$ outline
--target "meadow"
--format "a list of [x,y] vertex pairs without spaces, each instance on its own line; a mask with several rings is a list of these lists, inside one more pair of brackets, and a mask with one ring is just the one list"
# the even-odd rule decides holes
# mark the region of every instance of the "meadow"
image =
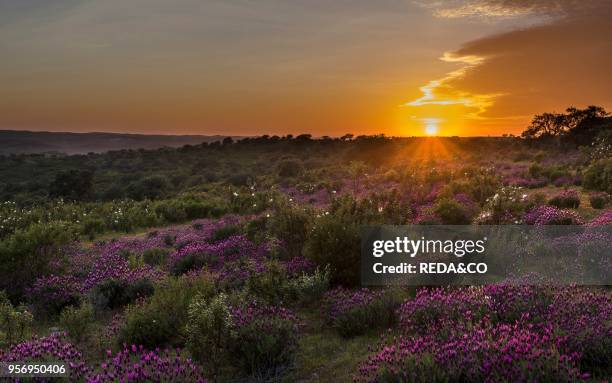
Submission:
[[510,280],[480,287],[362,288],[359,284],[359,227],[366,224],[471,224],[582,225],[590,227],[612,224],[612,150],[608,128],[603,134],[571,140],[550,137],[442,138],[394,138],[370,136],[313,139],[310,135],[248,138],[170,149],[128,150],[72,156],[19,154],[0,158],[0,361],[64,361],[70,365],[70,381],[97,382],[512,382],[604,382],[612,379],[612,295],[607,287],[570,286],[558,287]]

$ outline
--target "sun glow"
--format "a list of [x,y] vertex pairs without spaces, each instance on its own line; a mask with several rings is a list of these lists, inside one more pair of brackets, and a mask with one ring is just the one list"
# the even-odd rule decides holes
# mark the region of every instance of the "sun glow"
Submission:
[[427,119],[423,119],[423,120],[425,127],[425,134],[429,136],[433,136],[437,135],[438,131],[438,124],[440,120],[436,118],[425,118]]

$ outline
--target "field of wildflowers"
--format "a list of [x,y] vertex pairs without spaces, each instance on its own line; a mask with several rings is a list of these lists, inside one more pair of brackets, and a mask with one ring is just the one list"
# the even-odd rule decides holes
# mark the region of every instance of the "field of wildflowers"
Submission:
[[[215,151],[219,168],[226,160],[229,174],[237,169],[230,155],[240,149],[245,166],[254,172],[243,182],[223,176],[189,184],[176,183],[174,192],[139,200],[128,197],[83,201],[54,199],[28,204],[16,200],[0,202],[0,361],[64,361],[70,366],[70,382],[151,382],[342,381],[369,382],[604,382],[612,380],[612,296],[608,287],[559,286],[513,279],[480,287],[364,288],[359,287],[359,226],[366,224],[469,224],[582,225],[586,227],[612,225],[608,179],[584,182],[605,164],[577,149],[563,154],[554,147],[533,147],[511,138],[448,141],[446,154],[433,157],[417,145],[434,145],[431,141],[405,142],[376,137],[359,141],[313,140],[286,143],[263,167],[244,160],[246,151],[255,162],[273,142],[246,142],[243,146],[177,149],[171,156],[189,161],[201,150]],[[586,255],[590,246],[610,247],[611,238],[605,234],[583,233],[550,246],[555,252],[583,246]]]

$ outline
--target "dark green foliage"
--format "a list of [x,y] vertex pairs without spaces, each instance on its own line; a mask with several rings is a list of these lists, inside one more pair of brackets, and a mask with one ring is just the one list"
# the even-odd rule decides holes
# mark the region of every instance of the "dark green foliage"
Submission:
[[159,287],[147,302],[140,305],[130,306],[127,311],[126,323],[120,330],[117,341],[118,343],[137,344],[152,349],[170,344],[177,345],[184,345],[184,328],[187,323],[189,302],[199,293],[207,299],[215,294],[214,284],[206,275],[195,279],[172,278]]
[[298,344],[297,334],[292,321],[280,318],[264,318],[256,319],[248,325],[243,326],[236,330],[233,341],[229,344],[229,351],[230,363],[244,375],[251,376],[262,381],[267,381],[271,378],[277,376],[290,365],[293,360]]
[[359,223],[354,220],[349,216],[340,216],[331,215],[318,218],[310,234],[304,248],[304,255],[320,265],[330,265],[332,273],[332,283],[353,286],[359,284],[360,266],[360,234]]
[[6,290],[12,300],[17,301],[21,300],[26,287],[31,286],[35,279],[49,273],[51,262],[62,265],[62,248],[75,240],[76,234],[73,226],[60,223],[51,223],[47,224],[34,224],[25,229],[18,230],[12,235],[0,240],[0,289]]
[[138,298],[146,297],[153,294],[154,288],[151,282],[147,279],[141,279],[131,284],[125,281],[119,281],[110,279],[99,284],[92,289],[89,294],[89,299],[97,310],[111,309],[115,309],[126,305],[134,301]]
[[585,171],[583,175],[584,176],[583,183],[584,187],[588,189],[602,191],[612,194],[612,158],[605,159],[602,159],[591,164]]
[[303,170],[303,166],[301,162],[297,160],[293,159],[290,159],[282,161],[278,164],[278,175],[281,177],[296,177],[302,174]]
[[144,251],[142,255],[144,263],[148,265],[154,266],[158,266],[163,265],[166,261],[170,252],[166,249],[158,248],[154,248],[152,249],[148,249]]
[[560,208],[572,208],[574,209],[580,207],[580,201],[579,197],[577,193],[571,193],[565,192],[555,196],[548,201],[548,204]]
[[368,304],[359,306],[340,315],[333,321],[332,325],[341,336],[346,337],[351,337],[363,334],[372,329],[384,329],[393,327],[397,320],[396,311],[402,301],[401,296],[396,293],[391,291],[374,300]]
[[312,214],[303,207],[289,204],[280,204],[269,221],[269,227],[270,231],[274,236],[282,241],[286,247],[289,256],[296,256],[301,254],[302,248],[307,239],[312,220]]
[[64,171],[56,174],[55,178],[49,187],[49,198],[62,198],[67,200],[78,201],[90,200],[93,196],[93,172],[89,171],[69,170],[71,171]]
[[158,199],[165,195],[170,190],[170,185],[165,177],[158,175],[153,175],[131,183],[127,186],[127,195],[135,200],[152,199]]
[[281,302],[285,296],[288,281],[285,270],[282,267],[277,261],[269,261],[267,264],[267,271],[260,273],[254,273],[249,276],[246,283],[246,290],[252,295],[261,299],[270,304],[277,304]]
[[212,234],[211,238],[211,242],[215,242],[227,239],[232,236],[236,235],[240,233],[240,227],[236,225],[227,225],[218,229]]
[[185,256],[180,259],[173,264],[172,269],[172,273],[175,275],[181,275],[193,270],[198,270],[209,264],[216,262],[216,256],[206,253],[193,253]]
[[610,198],[607,193],[596,193],[592,194],[589,198],[590,204],[594,209],[602,209],[606,206],[610,199]]
[[437,202],[435,206],[434,211],[441,219],[443,224],[450,225],[465,225],[470,223],[472,218],[466,208],[462,204],[455,200],[450,198],[443,198]]

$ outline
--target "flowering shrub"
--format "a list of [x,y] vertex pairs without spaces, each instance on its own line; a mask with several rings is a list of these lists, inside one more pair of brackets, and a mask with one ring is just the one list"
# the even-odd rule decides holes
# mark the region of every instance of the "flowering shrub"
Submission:
[[89,383],[136,382],[154,382],[158,383],[175,382],[206,383],[207,381],[200,367],[193,363],[192,360],[181,355],[180,350],[171,351],[167,350],[163,351],[158,350],[148,351],[141,346],[131,345],[131,347],[126,347],[121,351],[113,355],[109,350],[107,360],[102,363],[98,371],[89,375],[86,380]]
[[0,362],[21,362],[29,360],[38,361],[56,362],[58,361],[67,363],[69,367],[70,377],[70,381],[78,381],[84,378],[91,372],[90,368],[86,364],[82,354],[75,346],[66,340],[65,334],[56,333],[46,337],[38,338],[12,346],[8,350],[4,351],[0,348]]
[[355,291],[349,290],[342,288],[337,288],[330,291],[324,295],[323,304],[323,312],[326,319],[342,336],[347,337],[362,334],[368,330],[374,328],[385,328],[393,325],[396,319],[395,310],[400,305],[400,300],[397,294],[393,291],[363,289]]
[[612,225],[612,210],[607,210],[601,214],[597,217],[592,220],[587,224],[590,226],[595,226]]
[[519,382],[542,381],[554,382],[561,381],[582,381],[589,378],[589,374],[581,374],[578,368],[577,355],[573,353],[565,354],[555,346],[552,327],[545,328],[544,335],[518,325],[503,324],[493,325],[486,321],[471,328],[460,329],[451,333],[447,339],[438,339],[433,335],[410,337],[400,337],[383,346],[360,367],[359,375],[354,378],[358,382],[396,382],[400,381],[419,382],[461,381],[478,382],[495,382],[504,381]]
[[551,206],[538,206],[528,211],[523,217],[524,224],[533,225],[580,225],[584,223],[581,217],[577,213],[570,210],[561,209]]
[[548,204],[560,208],[578,208],[580,205],[580,198],[578,192],[574,190],[566,190],[561,193],[555,196],[548,201]]
[[475,221],[480,224],[519,224],[521,216],[529,204],[528,196],[524,191],[522,187],[510,186],[501,187],[492,197],[487,198],[482,211]]
[[[454,381],[463,379],[469,381],[581,381],[593,376],[609,377],[612,358],[612,328],[608,320],[612,309],[612,296],[608,291],[574,287],[547,287],[543,285],[525,285],[523,281],[510,280],[502,283],[480,287],[421,289],[413,300],[408,300],[398,309],[400,335],[383,341],[376,352],[363,364],[356,379],[360,381]],[[529,280],[536,282],[538,276],[529,276]]]
[[253,300],[230,307],[233,337],[228,349],[230,362],[243,374],[263,378],[276,376],[292,362],[297,347],[299,319],[290,311],[280,306],[268,306]]

